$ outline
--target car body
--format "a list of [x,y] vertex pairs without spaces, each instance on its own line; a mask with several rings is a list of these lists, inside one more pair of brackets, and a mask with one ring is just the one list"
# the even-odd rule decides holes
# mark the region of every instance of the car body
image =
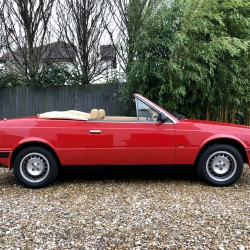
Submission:
[[[53,113],[44,113],[39,116],[0,120],[0,163],[14,169],[14,173],[18,180],[24,185],[31,188],[39,188],[47,185],[56,179],[61,166],[136,165],[152,165],[181,166],[185,169],[189,166],[194,166],[203,180],[210,185],[221,186],[230,186],[240,178],[244,163],[249,163],[250,157],[250,142],[249,127],[240,125],[207,121],[185,119],[183,116],[180,120],[146,98],[138,94],[134,94],[134,99],[137,117],[106,116],[104,110],[93,109],[90,114],[76,111],[72,111]],[[71,112],[76,116],[70,117]]]

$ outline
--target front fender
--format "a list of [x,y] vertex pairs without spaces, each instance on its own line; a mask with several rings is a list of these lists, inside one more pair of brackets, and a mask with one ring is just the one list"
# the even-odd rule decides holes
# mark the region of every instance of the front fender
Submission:
[[208,146],[214,144],[228,144],[234,146],[240,153],[245,163],[249,164],[250,162],[250,148],[244,141],[239,138],[232,135],[225,134],[221,134],[219,135],[215,135],[208,138],[203,142],[199,151],[199,153],[196,159],[196,162],[199,158],[199,157],[206,148]]
[[245,150],[247,147],[246,143],[244,143],[244,141],[237,137],[232,135],[224,134],[215,134],[217,135],[213,135],[209,137],[204,141],[203,142],[200,147],[200,149],[202,148],[209,143],[213,141],[222,140],[231,140],[236,141],[243,146]]

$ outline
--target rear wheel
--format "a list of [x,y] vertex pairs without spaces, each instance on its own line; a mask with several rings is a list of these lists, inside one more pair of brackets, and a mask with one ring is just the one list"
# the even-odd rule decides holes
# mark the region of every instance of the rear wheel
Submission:
[[56,160],[54,156],[47,150],[41,147],[35,146],[37,147],[28,147],[19,152],[14,161],[13,167],[16,178],[25,186],[31,188],[40,188],[46,186],[55,180],[58,174],[58,165]]
[[234,147],[230,145],[217,144],[209,147],[203,152],[198,162],[197,169],[199,174],[203,180],[207,183],[211,185],[218,186],[228,186],[234,184],[240,177],[242,173],[243,169],[243,160],[241,155],[238,150]]

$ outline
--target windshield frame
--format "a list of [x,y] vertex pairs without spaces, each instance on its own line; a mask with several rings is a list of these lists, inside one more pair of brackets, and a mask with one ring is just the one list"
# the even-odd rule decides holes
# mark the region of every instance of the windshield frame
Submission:
[[[170,121],[171,122],[175,124],[178,123],[178,119],[162,108],[148,99],[139,94],[135,93],[134,95],[133,93],[134,98],[136,98],[141,101],[147,105],[151,108],[155,110],[159,113],[162,112],[165,114]],[[136,113],[137,111],[137,106],[136,108]]]

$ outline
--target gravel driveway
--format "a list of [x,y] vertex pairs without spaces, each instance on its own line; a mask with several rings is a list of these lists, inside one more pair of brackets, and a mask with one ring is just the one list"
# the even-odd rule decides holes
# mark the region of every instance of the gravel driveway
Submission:
[[250,170],[245,166],[243,175],[236,185],[225,188],[211,187],[200,181],[198,177],[172,175],[154,172],[146,173],[122,173],[118,170],[114,171],[83,170],[65,171],[54,184],[47,188],[35,190],[25,188],[19,185],[12,172],[6,169],[0,169],[0,249],[44,250],[49,249],[127,249],[226,249],[250,249]]

